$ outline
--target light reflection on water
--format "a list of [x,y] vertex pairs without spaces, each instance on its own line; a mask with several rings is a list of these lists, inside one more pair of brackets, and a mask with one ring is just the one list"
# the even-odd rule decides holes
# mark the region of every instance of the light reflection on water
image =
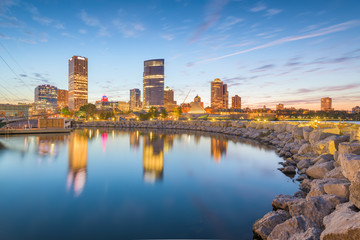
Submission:
[[110,129],[81,129],[66,135],[18,136],[0,140],[8,148],[0,151],[0,221],[3,227],[0,231],[0,238],[49,238],[53,239],[76,238],[131,238],[210,238],[249,239],[252,235],[252,223],[271,209],[271,200],[277,193],[292,194],[297,190],[297,185],[276,170],[280,160],[270,148],[252,141],[229,136],[206,133],[175,131],[145,130],[122,131]]

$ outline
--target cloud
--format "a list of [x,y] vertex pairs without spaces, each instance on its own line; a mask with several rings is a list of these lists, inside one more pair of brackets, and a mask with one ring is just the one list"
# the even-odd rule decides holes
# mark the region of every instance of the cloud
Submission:
[[204,32],[208,30],[212,25],[217,22],[220,17],[222,9],[228,4],[228,0],[213,0],[206,6],[205,13],[205,17],[203,23],[197,27],[196,31],[192,34],[192,36],[190,40],[190,44],[198,40]]
[[164,34],[163,36],[162,34],[162,38],[170,41],[174,39],[174,35],[172,34]]
[[85,29],[79,29],[79,33],[84,34],[88,33],[87,32],[87,30]]
[[251,48],[236,52],[218,57],[207,59],[197,62],[198,63],[202,63],[207,62],[214,61],[230,57],[246,53],[258,50],[275,46],[290,42],[306,39],[322,36],[346,30],[360,25],[360,21],[358,20],[353,20],[345,22],[339,24],[333,25],[332,26],[320,29],[311,33],[306,34],[302,35],[285,37],[280,39],[276,40]]
[[280,9],[276,9],[272,8],[274,9],[268,9],[267,8],[266,13],[267,14],[263,15],[269,17],[274,16],[282,12],[282,10]]
[[2,14],[0,14],[0,27],[14,28],[23,26],[24,24],[23,22],[19,20],[15,17],[9,16]]
[[0,14],[3,13],[7,12],[12,6],[14,6],[18,5],[18,1],[14,0],[1,0],[0,3]]
[[260,67],[256,68],[250,71],[257,72],[263,72],[270,69],[274,68],[276,66],[273,64],[266,64],[268,65],[264,65]]
[[259,12],[265,10],[267,8],[265,4],[261,2],[259,2],[252,8],[248,10],[251,12]]
[[299,89],[293,93],[297,94],[303,94],[315,92],[332,92],[343,91],[351,89],[358,88],[360,87],[360,83],[353,83],[351,84],[350,84],[334,86],[318,88],[311,88],[313,89],[303,88]]
[[130,23],[123,21],[119,19],[114,19],[112,23],[119,31],[123,36],[127,38],[132,37],[136,37],[139,32],[145,31],[145,27],[140,23]]
[[1,33],[0,34],[0,38],[5,39],[9,39],[9,37],[8,36]]
[[228,16],[224,21],[217,29],[223,32],[231,30],[233,26],[239,23],[245,21],[241,18],[240,18],[232,16]]
[[81,10],[79,15],[81,20],[84,21],[82,22],[88,26],[93,27],[99,28],[98,29],[98,36],[110,36],[110,33],[108,32],[106,27],[101,24],[98,18],[94,17],[90,17],[85,10]]

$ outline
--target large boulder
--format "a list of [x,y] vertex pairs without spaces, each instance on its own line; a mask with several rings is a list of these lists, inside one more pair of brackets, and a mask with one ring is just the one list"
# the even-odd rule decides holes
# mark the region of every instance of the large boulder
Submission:
[[333,155],[338,149],[339,143],[349,141],[349,136],[347,135],[341,136],[337,135],[333,135],[331,136],[326,138],[313,144],[313,151],[317,154],[331,154]]
[[289,206],[289,212],[292,217],[297,216],[304,215],[321,228],[323,227],[323,218],[328,215],[334,210],[337,205],[343,201],[343,199],[338,197],[334,195],[323,195],[319,196],[311,197],[308,199],[300,199],[295,202]]
[[306,217],[302,215],[293,217],[280,224],[275,227],[269,236],[267,240],[315,240],[319,239],[321,232],[318,226]]
[[307,126],[303,128],[303,136],[305,141],[309,142],[310,133],[314,130],[312,127]]
[[356,240],[360,239],[360,213],[356,210],[351,202],[348,202],[343,204],[339,204],[334,212],[324,218],[323,222],[325,226],[325,230],[322,233],[320,239],[323,240]]
[[315,165],[310,167],[306,170],[306,174],[311,177],[316,179],[319,178],[323,178],[327,172],[328,172],[334,168],[334,164],[333,161],[328,161],[330,162],[326,162]]
[[339,155],[347,153],[360,154],[360,141],[355,141],[357,142],[344,142],[339,144],[339,150],[338,148],[339,154]]
[[310,163],[310,159],[304,159],[300,160],[297,164],[297,167],[299,170],[310,167],[311,161]]
[[340,167],[335,167],[334,169],[326,173],[324,177],[327,178],[344,178],[344,175],[342,173],[342,168]]
[[280,209],[288,211],[289,209],[289,205],[302,198],[304,198],[306,197],[306,193],[301,191],[298,192],[293,195],[295,196],[279,194],[275,197],[272,202],[273,209]]
[[349,189],[350,193],[350,200],[356,207],[360,209],[360,172],[358,172],[355,177],[353,182],[351,184]]
[[340,130],[337,128],[325,128],[321,129],[317,129],[311,132],[309,136],[309,141],[312,146],[313,146],[318,142],[330,136],[334,135],[338,135],[340,134]]
[[337,181],[335,182],[329,182],[325,184],[323,186],[325,193],[330,194],[331,194],[347,199],[349,199],[349,190],[350,182],[346,179],[333,179]]
[[291,217],[289,213],[286,211],[282,210],[278,210],[276,211],[272,211],[268,213],[263,217],[262,218],[257,220],[253,225],[253,231],[255,235],[261,237],[261,239],[267,239],[269,235],[275,226],[282,223]]
[[303,132],[304,127],[295,127],[292,132],[294,138],[299,139],[303,139],[304,135]]
[[306,144],[303,144],[300,148],[298,152],[298,154],[302,155],[305,154],[310,153],[312,152],[312,148],[310,144],[308,143],[304,143]]
[[341,154],[339,158],[342,170],[343,175],[347,178],[352,182],[355,180],[355,176],[360,170],[360,155],[358,155],[350,153],[344,153],[346,154]]

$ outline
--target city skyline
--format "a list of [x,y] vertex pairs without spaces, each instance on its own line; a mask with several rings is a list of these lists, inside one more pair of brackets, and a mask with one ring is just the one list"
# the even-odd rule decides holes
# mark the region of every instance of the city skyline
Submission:
[[242,99],[242,107],[256,108],[265,106],[273,108],[281,102],[287,107],[298,107],[320,110],[320,98],[329,97],[333,98],[332,107],[338,110],[349,110],[359,104],[360,49],[358,45],[360,20],[357,14],[360,4],[356,1],[339,2],[335,1],[318,2],[306,1],[232,1],[228,0],[208,1],[142,1],[124,2],[106,1],[101,4],[94,1],[71,3],[67,1],[58,2],[18,1],[7,0],[0,3],[0,72],[0,103],[31,102],[33,98],[33,90],[37,85],[49,84],[61,89],[67,89],[67,69],[66,60],[75,55],[89,57],[89,102],[96,102],[104,93],[112,100],[129,101],[129,90],[135,88],[142,89],[143,60],[161,58],[165,59],[165,85],[173,89],[178,103],[182,102],[190,90],[189,100],[199,94],[206,106],[210,105],[209,84],[218,77],[228,86],[229,96],[239,95]]

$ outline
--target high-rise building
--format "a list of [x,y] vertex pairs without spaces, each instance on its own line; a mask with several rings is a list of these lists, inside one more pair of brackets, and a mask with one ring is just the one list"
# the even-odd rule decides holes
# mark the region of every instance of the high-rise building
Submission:
[[130,90],[130,110],[139,109],[141,108],[141,93],[139,89],[138,89],[135,88]]
[[321,98],[321,111],[330,111],[334,110],[332,108],[332,98],[328,97],[324,98]]
[[352,113],[355,114],[359,114],[360,112],[360,107],[359,106],[355,106],[357,107],[352,108]]
[[241,109],[241,97],[237,96],[239,95],[234,95],[236,96],[232,97],[232,109]]
[[212,82],[211,83],[211,108],[216,109],[228,109],[228,97],[227,84],[223,84],[223,82],[218,78],[217,78]]
[[204,104],[205,103],[201,102],[201,97],[199,97],[198,93],[197,95],[194,99],[194,102],[200,103],[198,104],[203,108],[204,108]]
[[69,108],[72,110],[79,110],[81,106],[88,104],[88,59],[84,57],[78,56],[74,56],[68,60],[69,66]]
[[164,105],[164,59],[155,59],[151,60],[144,61],[143,85],[143,104],[144,108],[148,108],[152,106],[159,107]]
[[167,109],[172,109],[176,107],[177,103],[178,102],[174,101],[174,92],[171,88],[167,87],[165,87],[164,92],[164,107]]
[[44,109],[48,109],[55,110],[57,107],[57,87],[49,85],[40,85],[35,88],[35,103],[38,109],[39,108]]
[[57,89],[57,106],[59,109],[63,109],[64,107],[68,107],[69,103],[68,90],[65,90]]
[[280,104],[276,105],[276,110],[280,111],[284,110],[284,104],[278,103]]

